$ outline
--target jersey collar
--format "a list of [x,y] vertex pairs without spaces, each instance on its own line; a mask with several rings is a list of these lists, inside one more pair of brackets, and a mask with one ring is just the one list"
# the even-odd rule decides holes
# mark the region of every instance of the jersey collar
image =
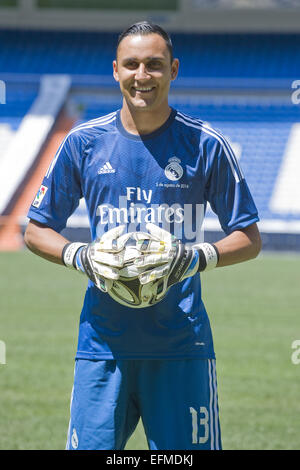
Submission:
[[142,141],[152,139],[156,137],[162,133],[171,125],[174,120],[177,113],[176,109],[171,108],[171,112],[168,118],[162,126],[154,131],[154,132],[148,134],[138,135],[132,134],[127,131],[123,126],[122,122],[121,121],[120,113],[121,109],[120,108],[117,112],[116,120],[116,124],[117,128],[122,135],[129,139],[137,141]]

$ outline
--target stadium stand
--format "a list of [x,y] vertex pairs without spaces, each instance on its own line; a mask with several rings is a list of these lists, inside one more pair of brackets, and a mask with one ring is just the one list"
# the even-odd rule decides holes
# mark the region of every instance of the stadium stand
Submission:
[[[3,153],[0,163],[0,185],[2,189],[2,193],[0,199],[0,213],[5,213],[7,207],[16,190],[19,186],[24,176],[31,167],[35,160],[55,121],[64,102],[70,86],[70,80],[68,76],[51,74],[53,75],[44,75],[41,79],[38,91],[31,102],[30,108],[24,113],[24,107],[22,101],[17,99],[17,105],[11,106],[11,114],[14,110],[17,114],[23,111],[24,114],[19,126],[11,140],[10,144],[7,148],[3,149]],[[29,99],[26,103],[28,107]]]
[[[197,34],[177,33],[172,35],[175,53],[181,60],[180,86],[186,85],[198,87],[206,77],[214,80],[218,78],[223,80],[222,87],[226,86],[231,83],[237,86],[236,79],[243,80],[253,79],[257,86],[268,86],[272,83],[285,85],[288,81],[296,78],[300,67],[300,58],[299,54],[300,40],[300,34]],[[0,49],[0,73],[28,73],[33,74],[56,73],[66,73],[74,75],[96,75],[111,78],[111,63],[114,56],[117,33],[106,33],[88,32],[0,30],[0,43],[6,45]],[[108,84],[114,83],[109,79]]]
[[4,151],[12,137],[18,128],[23,118],[29,109],[37,95],[38,91],[38,86],[35,84],[24,84],[20,90],[20,86],[10,82],[6,88],[6,101],[5,105],[0,106],[0,159],[4,152]]
[[[0,247],[8,242],[10,247],[14,245],[11,234],[16,232],[18,228],[17,216],[15,212],[15,206],[23,195],[24,186],[34,171],[42,148],[55,124],[65,101],[70,85],[70,80],[68,76],[51,74],[42,76],[39,82],[39,86],[35,89],[34,94],[22,94],[20,84],[18,86],[18,92],[12,95],[16,100],[11,99],[8,106],[2,106],[5,112],[11,114],[6,118],[6,125],[11,120],[15,127],[14,131],[9,129],[6,134],[1,153],[0,164]],[[11,82],[7,88],[10,89]],[[20,242],[16,242],[17,247]]]

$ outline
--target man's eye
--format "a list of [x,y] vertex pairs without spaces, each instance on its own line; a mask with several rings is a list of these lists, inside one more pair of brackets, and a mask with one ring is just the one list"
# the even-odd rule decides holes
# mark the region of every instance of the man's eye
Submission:
[[157,69],[161,68],[161,63],[158,61],[155,61],[151,62],[146,66],[150,69]]
[[127,68],[133,69],[137,67],[137,63],[133,61],[134,62],[127,62],[126,65]]

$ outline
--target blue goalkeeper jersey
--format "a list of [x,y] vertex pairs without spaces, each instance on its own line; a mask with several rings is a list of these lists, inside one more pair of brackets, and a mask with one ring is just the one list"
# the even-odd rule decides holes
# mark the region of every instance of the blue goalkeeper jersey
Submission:
[[[48,226],[58,232],[65,228],[68,219],[78,206],[81,198],[85,198],[90,224],[92,240],[119,224],[125,224],[128,231],[146,231],[146,223],[151,222],[171,232],[185,243],[192,245],[203,241],[203,220],[208,202],[218,217],[225,235],[258,221],[257,211],[245,180],[230,145],[221,134],[199,120],[172,109],[170,116],[163,126],[151,134],[139,136],[128,133],[123,127],[120,117],[120,110],[78,126],[71,130],[62,143],[48,169],[38,193],[29,210],[28,217]],[[76,358],[102,359],[157,358],[165,359],[186,358],[215,358],[210,322],[201,295],[200,274],[173,286],[162,301],[153,306],[145,308],[132,308],[121,305],[99,290],[89,280],[81,313]]]

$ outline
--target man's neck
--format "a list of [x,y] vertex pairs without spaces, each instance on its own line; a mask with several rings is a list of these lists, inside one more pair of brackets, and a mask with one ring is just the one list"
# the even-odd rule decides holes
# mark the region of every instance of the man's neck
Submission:
[[149,134],[160,128],[167,120],[170,117],[171,109],[168,105],[163,107],[163,108],[155,111],[139,110],[132,110],[128,108],[127,104],[123,104],[120,115],[122,124],[126,131],[132,134],[138,135]]

